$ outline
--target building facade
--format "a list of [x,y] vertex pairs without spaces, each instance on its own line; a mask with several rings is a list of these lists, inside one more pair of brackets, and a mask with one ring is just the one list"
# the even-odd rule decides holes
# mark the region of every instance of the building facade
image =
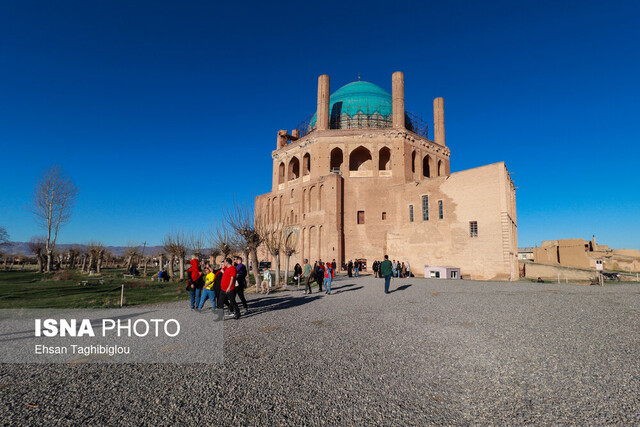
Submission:
[[[284,222],[288,230],[298,235],[298,252],[292,256],[292,265],[304,259],[330,261],[335,259],[339,266],[348,260],[365,259],[368,265],[388,254],[390,258],[410,263],[412,272],[421,276],[425,265],[458,267],[463,278],[513,280],[518,277],[515,187],[503,162],[450,174],[450,150],[445,143],[443,98],[434,99],[434,138],[429,140],[426,125],[404,109],[404,74],[397,72],[392,75],[392,94],[369,82],[359,81],[351,83],[330,94],[329,76],[319,76],[317,111],[311,120],[290,132],[281,129],[277,136],[277,148],[273,152],[272,192],[256,197],[256,216],[270,222]],[[260,259],[273,260],[264,251]]]

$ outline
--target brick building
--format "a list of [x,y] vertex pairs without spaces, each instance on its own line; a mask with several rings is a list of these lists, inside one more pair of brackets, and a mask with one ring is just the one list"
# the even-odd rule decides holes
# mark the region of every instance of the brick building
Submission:
[[[404,110],[404,73],[397,72],[392,75],[392,94],[370,82],[358,81],[346,85],[330,95],[329,75],[319,76],[317,110],[312,119],[290,132],[280,130],[277,136],[277,148],[272,152],[273,164],[272,192],[256,197],[256,214],[274,222],[281,218],[299,238],[299,251],[292,258],[292,264],[303,259],[344,262],[364,258],[369,265],[387,254],[390,258],[410,262],[412,271],[420,276],[425,265],[459,267],[464,278],[516,280],[518,276],[515,188],[504,163],[500,162],[468,170],[450,173],[450,150],[445,143],[443,98],[434,99],[434,138],[429,140],[426,125]],[[272,260],[264,251],[259,257]]]

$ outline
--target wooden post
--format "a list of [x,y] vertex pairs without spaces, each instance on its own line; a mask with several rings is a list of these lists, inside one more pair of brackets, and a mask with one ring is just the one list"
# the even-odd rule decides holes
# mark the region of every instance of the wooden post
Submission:
[[121,294],[120,307],[123,307],[124,297],[124,284],[122,284],[121,289]]

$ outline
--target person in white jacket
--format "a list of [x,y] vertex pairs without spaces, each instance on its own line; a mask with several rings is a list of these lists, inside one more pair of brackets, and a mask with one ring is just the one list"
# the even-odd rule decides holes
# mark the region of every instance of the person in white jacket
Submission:
[[272,286],[272,277],[270,271],[267,269],[265,269],[263,275],[263,279],[261,283],[261,293],[264,294],[269,294],[271,286]]

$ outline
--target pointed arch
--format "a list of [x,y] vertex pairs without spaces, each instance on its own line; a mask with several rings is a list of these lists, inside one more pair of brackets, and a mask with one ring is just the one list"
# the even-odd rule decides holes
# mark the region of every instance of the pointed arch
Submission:
[[306,176],[310,174],[311,164],[310,155],[309,153],[305,153],[303,157],[303,167],[302,176]]
[[392,163],[391,162],[391,151],[387,146],[383,147],[379,150],[379,162],[378,169],[381,170],[391,170]]
[[339,172],[341,169],[343,161],[343,152],[340,148],[336,147],[331,151],[330,156],[330,172]]
[[413,150],[411,156],[411,167],[412,173],[415,173],[416,171],[416,154],[417,154],[415,150]]
[[309,190],[308,208],[310,212],[312,211],[315,206],[316,196],[317,190],[315,186],[312,186]]
[[371,153],[368,149],[363,146],[359,146],[350,153],[349,160],[349,171],[359,171],[372,170],[372,158]]
[[306,200],[307,196],[307,188],[303,189],[302,204],[302,212],[303,214],[307,212],[308,206],[308,204]]
[[431,163],[431,158],[428,154],[424,156],[422,164],[422,173],[423,177],[427,177],[427,178],[431,177],[432,172]]
[[288,170],[288,181],[294,180],[300,177],[300,162],[297,157],[293,157],[290,161],[289,163]]
[[438,176],[443,176],[445,175],[444,168],[444,163],[442,160],[438,160],[438,167],[437,165],[438,172]]
[[279,164],[278,175],[278,184],[283,184],[285,179],[285,166],[284,162],[282,162]]

